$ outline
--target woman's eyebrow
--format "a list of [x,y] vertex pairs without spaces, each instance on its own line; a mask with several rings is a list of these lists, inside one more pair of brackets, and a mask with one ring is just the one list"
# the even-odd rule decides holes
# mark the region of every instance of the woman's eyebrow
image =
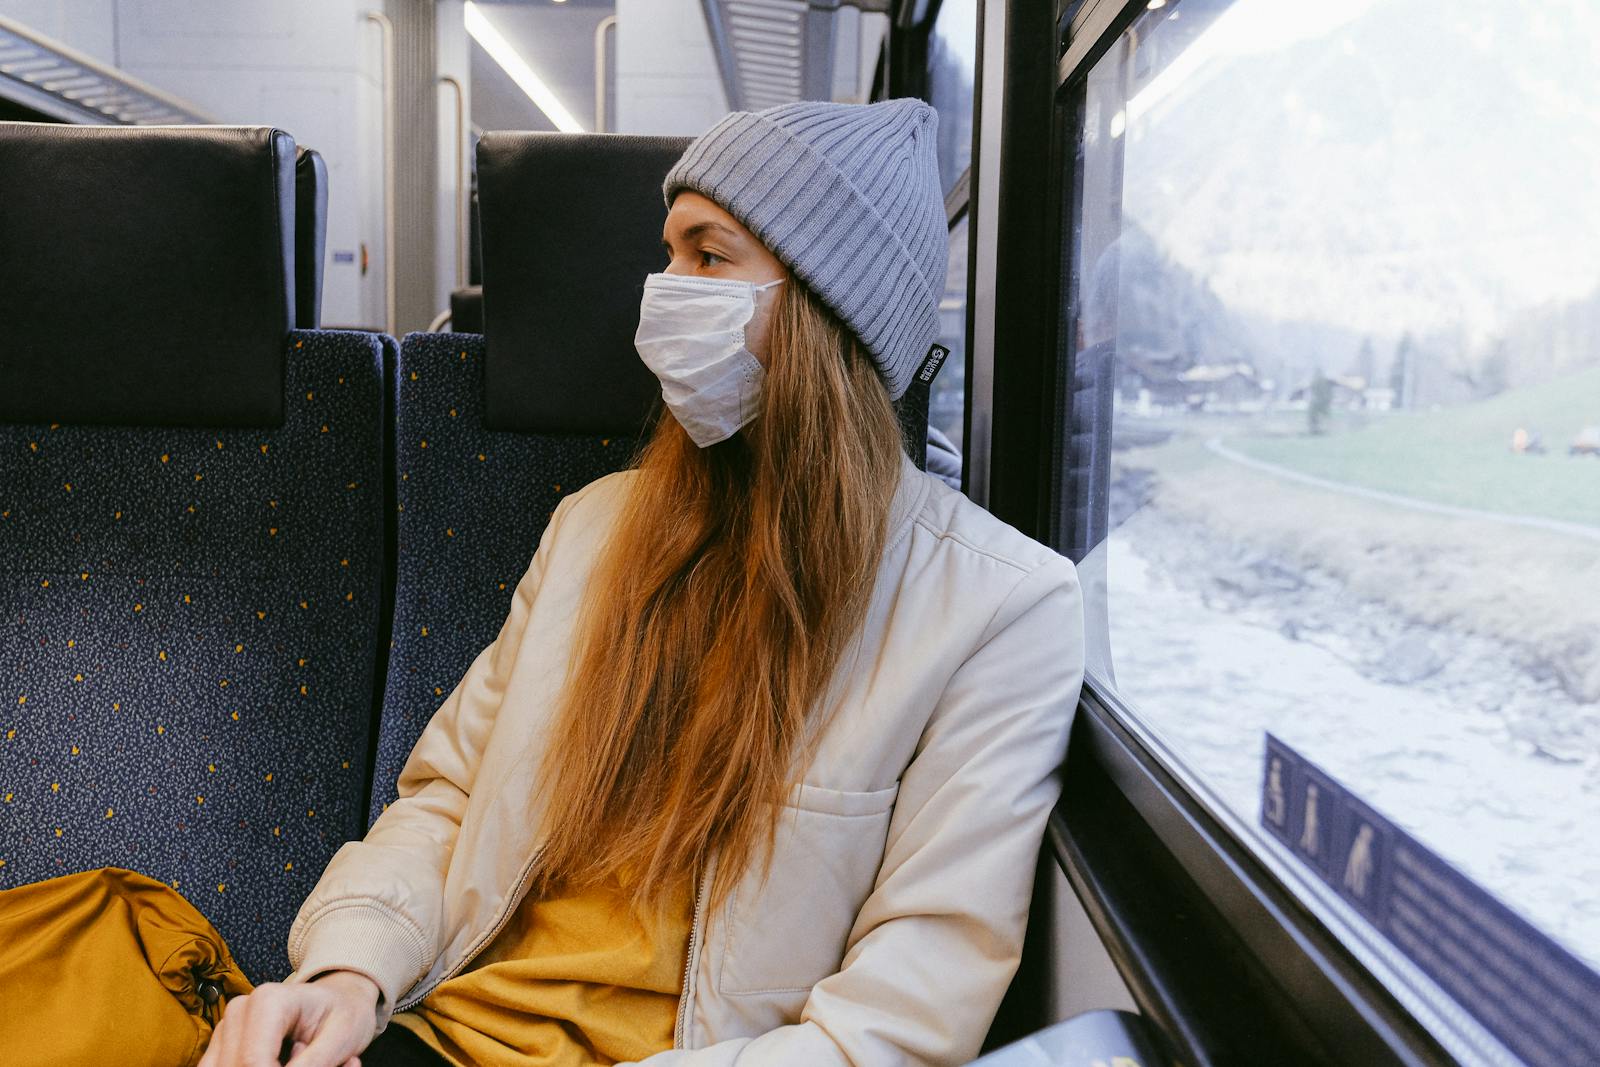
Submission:
[[[682,236],[685,241],[691,241],[711,230],[715,230],[735,240],[740,240],[740,235],[733,230],[722,224],[713,220],[705,220],[687,227],[683,232]],[[664,236],[663,245],[669,244],[668,240]]]
[[734,231],[718,222],[711,220],[706,220],[691,226],[683,233],[686,239],[694,239],[709,230],[715,229],[731,238],[738,239],[739,235]]
[[[706,220],[687,227],[682,234],[682,239],[686,242],[692,241],[709,231],[715,230],[735,241],[741,241],[741,235],[724,225],[713,220]],[[661,245],[670,254],[672,249],[670,240],[664,236]]]

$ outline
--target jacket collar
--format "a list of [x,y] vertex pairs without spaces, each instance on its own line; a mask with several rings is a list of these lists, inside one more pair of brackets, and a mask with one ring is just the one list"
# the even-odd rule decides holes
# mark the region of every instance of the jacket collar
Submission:
[[891,505],[886,535],[886,545],[892,545],[898,540],[910,522],[920,510],[927,497],[930,476],[918,469],[909,456],[901,452],[901,473]]

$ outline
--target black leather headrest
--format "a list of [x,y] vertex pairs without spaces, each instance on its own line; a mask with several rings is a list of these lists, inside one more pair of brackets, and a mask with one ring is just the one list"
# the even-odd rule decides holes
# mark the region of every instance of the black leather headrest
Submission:
[[477,148],[484,289],[485,367],[485,423],[492,430],[626,436],[640,433],[659,395],[659,383],[639,359],[633,344],[645,275],[665,266],[659,240],[666,213],[660,188],[667,171],[688,144],[688,138],[492,131],[481,138]]
[[481,284],[454,290],[451,294],[451,332],[483,334],[483,290]]
[[284,340],[295,318],[295,145],[289,134],[266,127],[99,127],[0,122],[0,421],[174,425],[276,425],[282,422]]
[[328,175],[326,163],[318,151],[301,146],[297,149],[295,168],[295,270],[296,278],[295,325],[302,329],[319,329],[324,266],[328,196]]

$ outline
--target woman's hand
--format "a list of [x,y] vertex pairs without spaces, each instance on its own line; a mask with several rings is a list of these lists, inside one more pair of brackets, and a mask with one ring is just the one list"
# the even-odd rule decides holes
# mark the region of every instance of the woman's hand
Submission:
[[379,994],[378,986],[366,976],[350,971],[334,971],[308,982],[262,984],[251,993],[230,1001],[198,1067],[278,1067],[286,1043],[290,1048],[289,1067],[361,1067],[357,1056],[373,1038]]

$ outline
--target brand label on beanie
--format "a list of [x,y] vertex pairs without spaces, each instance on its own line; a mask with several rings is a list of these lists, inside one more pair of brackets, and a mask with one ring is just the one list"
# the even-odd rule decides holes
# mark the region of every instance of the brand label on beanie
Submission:
[[929,353],[925,358],[917,374],[917,380],[927,384],[935,377],[949,353],[949,349],[936,343],[930,346]]

